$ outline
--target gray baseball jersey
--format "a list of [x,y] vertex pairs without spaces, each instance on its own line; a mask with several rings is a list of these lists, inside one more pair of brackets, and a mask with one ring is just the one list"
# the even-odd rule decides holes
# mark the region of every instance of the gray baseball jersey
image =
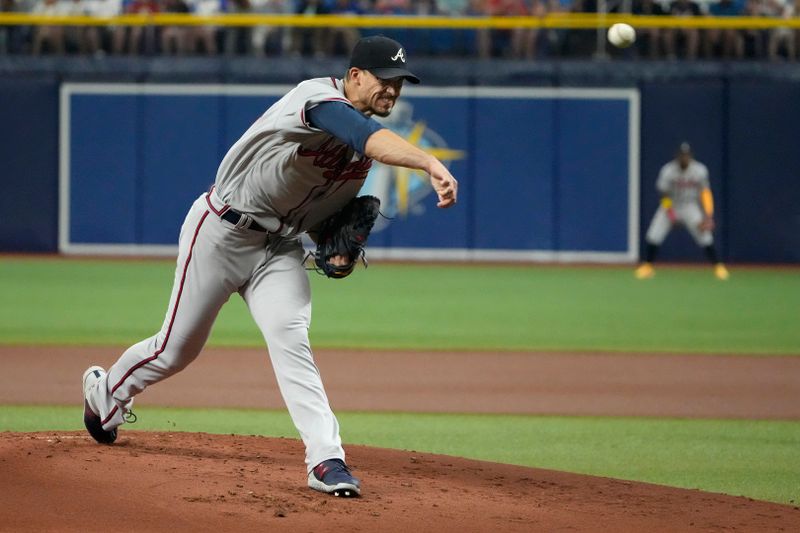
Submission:
[[658,191],[672,199],[674,207],[677,210],[689,205],[699,205],[701,191],[709,186],[709,177],[707,167],[699,161],[691,160],[684,171],[677,162],[673,160],[663,166],[659,174],[656,185]]
[[219,166],[215,183],[215,190],[220,199],[235,209],[250,215],[271,233],[287,236],[304,232],[339,210],[359,192],[373,161],[324,131],[315,128],[306,122],[306,113],[321,102],[337,101],[352,105],[345,97],[343,81],[330,77],[307,80],[301,83],[268,109],[242,136],[231,148]]

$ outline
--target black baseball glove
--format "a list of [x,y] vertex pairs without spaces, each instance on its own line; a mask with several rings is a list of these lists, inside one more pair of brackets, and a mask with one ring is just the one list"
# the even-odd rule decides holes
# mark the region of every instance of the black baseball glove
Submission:
[[[379,213],[380,203],[378,198],[371,196],[361,196],[353,199],[338,212],[323,222],[317,232],[317,247],[313,257],[318,271],[331,278],[344,278],[352,272],[358,260],[362,258],[367,239]],[[330,263],[330,259],[338,255],[348,257],[350,262],[345,265],[339,266]]]

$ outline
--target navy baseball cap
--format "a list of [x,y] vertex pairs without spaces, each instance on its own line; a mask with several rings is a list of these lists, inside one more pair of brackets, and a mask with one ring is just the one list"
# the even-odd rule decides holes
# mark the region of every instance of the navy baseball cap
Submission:
[[407,60],[405,48],[397,41],[381,35],[362,38],[356,44],[351,55],[350,66],[370,71],[375,76],[382,79],[388,79],[402,77],[414,84],[418,84],[421,80],[407,69]]

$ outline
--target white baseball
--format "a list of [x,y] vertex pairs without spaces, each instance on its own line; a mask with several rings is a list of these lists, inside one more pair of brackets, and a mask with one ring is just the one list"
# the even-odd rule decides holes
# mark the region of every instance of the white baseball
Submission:
[[615,46],[619,48],[627,48],[636,41],[636,33],[633,27],[624,23],[615,23],[608,29],[607,36],[609,41]]

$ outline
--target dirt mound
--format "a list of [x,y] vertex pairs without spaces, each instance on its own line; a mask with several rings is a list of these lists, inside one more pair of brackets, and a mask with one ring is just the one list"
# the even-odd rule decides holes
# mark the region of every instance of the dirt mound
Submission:
[[794,530],[800,522],[800,509],[738,497],[413,452],[348,446],[348,461],[365,485],[361,499],[345,500],[317,493],[305,487],[302,446],[298,440],[240,436],[126,431],[114,446],[100,446],[81,433],[0,433],[0,531],[92,531],[97,530],[193,532],[204,531],[438,531],[551,531],[559,529],[582,531],[715,531],[730,529],[749,531]]

